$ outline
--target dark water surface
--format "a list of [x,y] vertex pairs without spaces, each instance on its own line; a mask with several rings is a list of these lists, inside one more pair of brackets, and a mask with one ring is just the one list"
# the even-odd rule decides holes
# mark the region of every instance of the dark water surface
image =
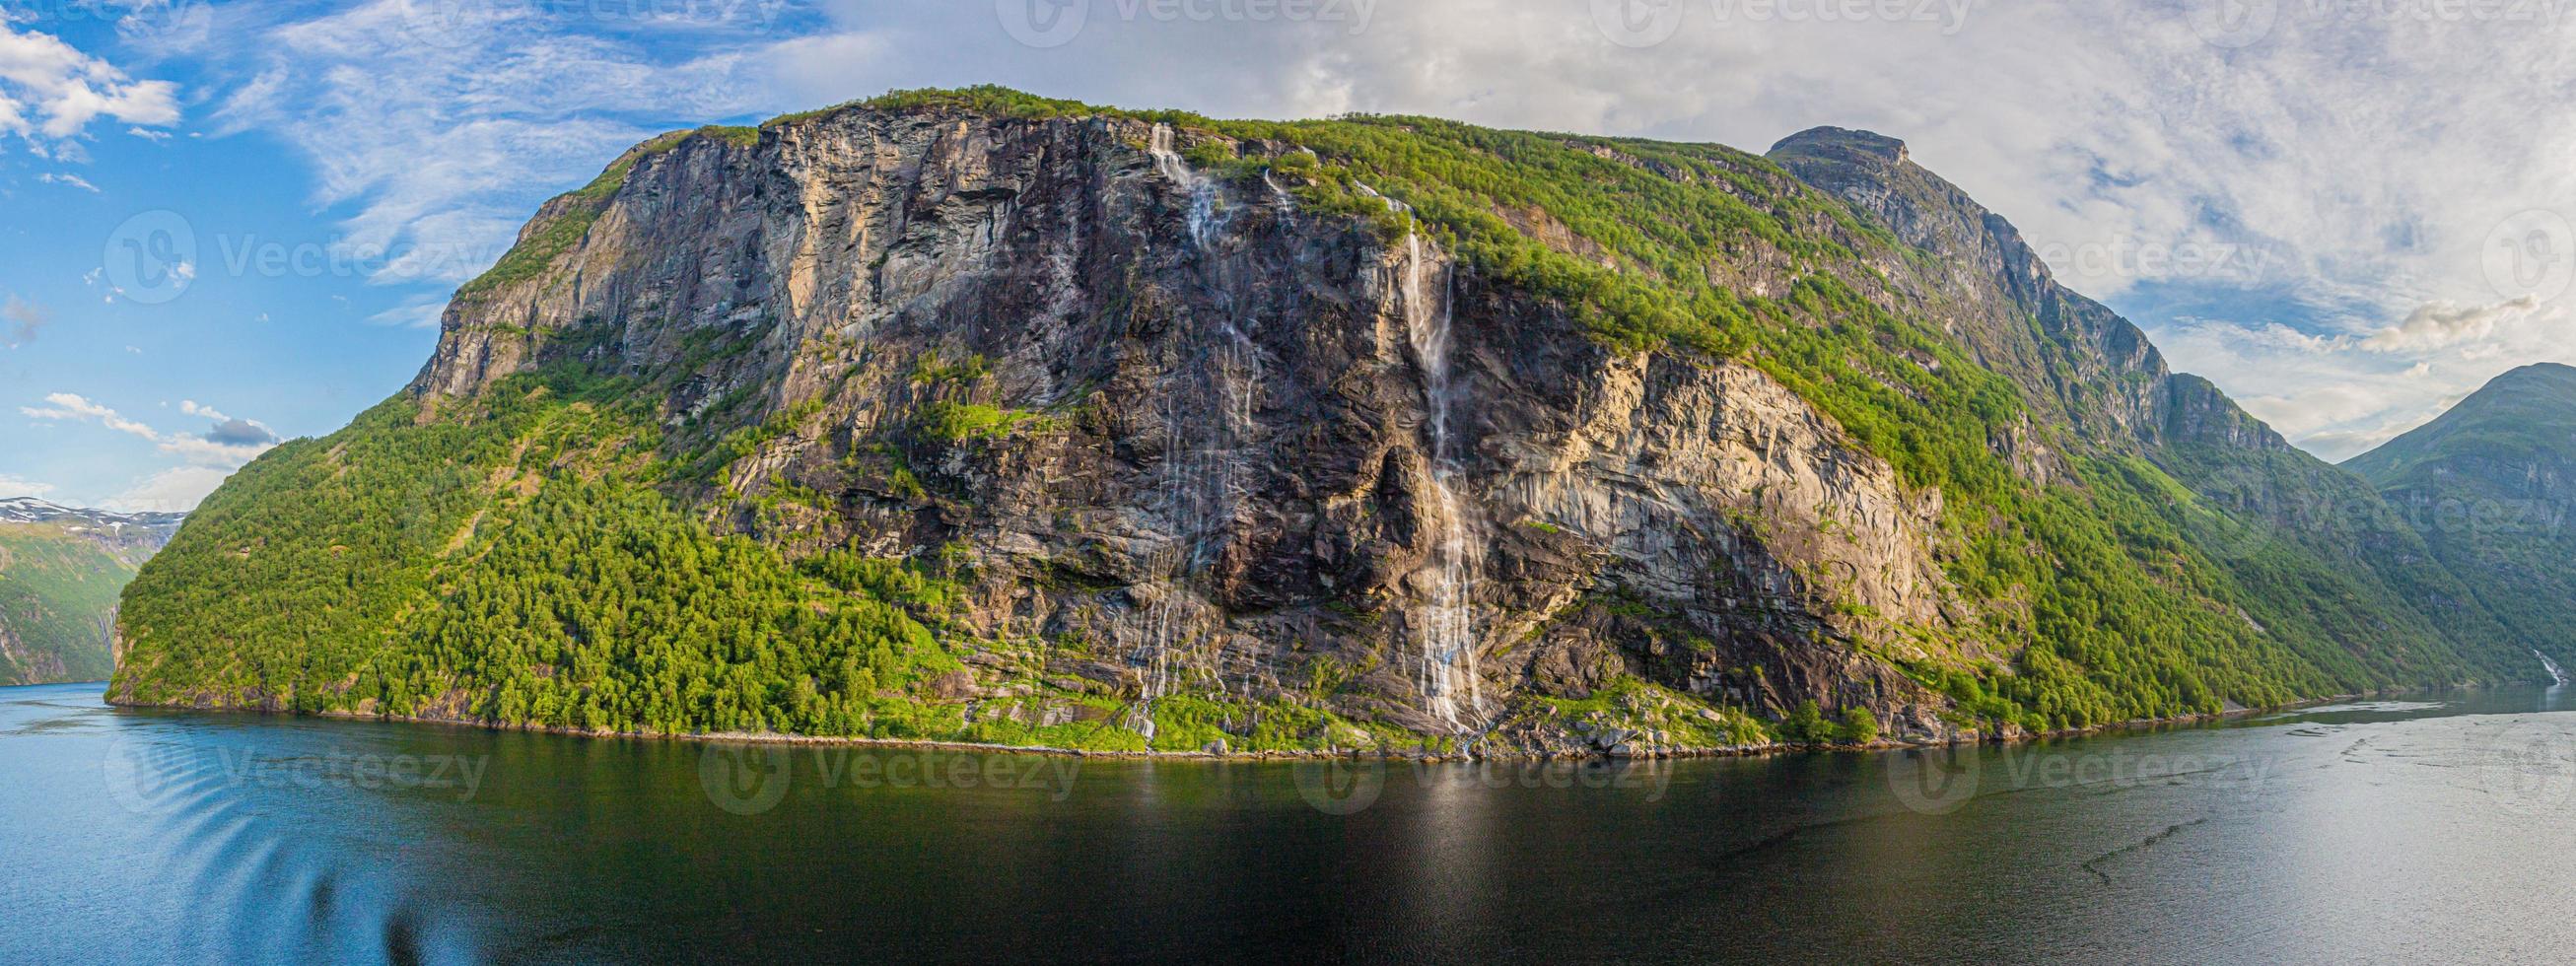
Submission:
[[51,964],[95,962],[858,961],[1350,960],[1475,961],[2568,961],[2576,958],[2576,863],[2566,831],[2576,807],[2575,694],[2536,688],[2335,706],[2220,726],[1953,752],[1809,755],[1657,764],[1383,766],[1134,762],[802,746],[734,747],[272,717],[109,710],[93,685],[0,689],[0,961]]

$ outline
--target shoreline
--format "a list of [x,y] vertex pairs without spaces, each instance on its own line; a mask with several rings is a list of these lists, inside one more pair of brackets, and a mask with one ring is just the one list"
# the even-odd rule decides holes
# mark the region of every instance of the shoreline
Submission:
[[[715,744],[799,745],[1031,755],[1043,757],[1214,762],[1284,762],[1368,758],[1424,762],[1530,761],[1654,761],[1756,757],[1815,752],[1873,753],[1991,745],[2006,746],[2163,728],[2204,727],[2259,715],[2321,706],[2350,700],[2427,692],[2399,689],[2319,697],[2275,706],[2240,708],[2209,714],[2157,719],[2141,719],[2070,729],[1934,741],[1877,740],[1866,744],[1796,744],[1658,749],[1650,753],[1619,754],[1607,750],[1572,754],[1522,752],[1437,754],[1365,749],[1225,752],[1092,749],[920,739],[902,739],[762,733],[663,734],[589,730],[548,726],[515,726],[441,718],[393,716],[340,711],[300,712],[251,707],[151,704],[111,700],[104,692],[98,697],[108,707],[141,710],[223,713],[441,727],[583,738]],[[2478,690],[2480,686],[2457,686],[2444,691]]]

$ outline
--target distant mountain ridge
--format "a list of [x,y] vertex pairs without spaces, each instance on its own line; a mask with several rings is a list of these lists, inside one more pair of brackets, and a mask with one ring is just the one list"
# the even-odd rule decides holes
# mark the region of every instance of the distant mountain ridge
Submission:
[[186,513],[126,512],[66,507],[33,497],[0,498],[0,523],[54,523],[95,528],[112,533],[119,533],[129,529],[156,536],[164,544],[184,521]]
[[2446,567],[2462,577],[2518,636],[2564,665],[2576,656],[2576,521],[2570,518],[2576,503],[2576,367],[2544,362],[2506,372],[2431,421],[2343,464],[2344,468],[2370,481],[2405,517]]
[[113,626],[121,592],[140,566],[169,541],[185,520],[185,514],[120,512],[66,507],[34,498],[0,498],[0,684],[31,684],[104,679],[113,671]]

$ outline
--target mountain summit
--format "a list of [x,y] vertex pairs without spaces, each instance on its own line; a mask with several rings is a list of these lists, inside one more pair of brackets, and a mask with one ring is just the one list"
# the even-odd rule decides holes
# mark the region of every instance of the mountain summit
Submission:
[[2570,530],[2569,508],[2576,505],[2576,367],[2544,362],[2502,374],[2434,420],[2344,464],[2369,480],[2406,515],[2446,566],[2463,577],[2520,638],[2565,664],[2576,654],[2576,581],[2566,566],[2576,548],[2576,533]]
[[510,253],[448,306],[437,351],[410,386],[334,436],[279,446],[219,489],[128,593],[117,701],[247,706],[613,732],[788,732],[1106,749],[1660,754],[1823,741],[1940,741],[2193,715],[2399,685],[2539,674],[2446,571],[2347,534],[2307,534],[2290,508],[2330,498],[2389,512],[2358,480],[2297,453],[2203,381],[2172,375],[2134,325],[2058,285],[2009,226],[1876,135],[1823,129],[1784,140],[1768,159],[1712,145],[1501,131],[1412,116],[1273,123],[1123,111],[982,88],[901,93],[750,127],[676,132],[636,146],[585,187],[545,204]]

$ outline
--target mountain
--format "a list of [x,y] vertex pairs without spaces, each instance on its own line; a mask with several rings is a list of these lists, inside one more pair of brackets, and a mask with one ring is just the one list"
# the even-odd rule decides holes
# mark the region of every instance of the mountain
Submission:
[[[2171,372],[2142,331],[2107,308],[2056,283],[2011,225],[1932,173],[1910,163],[1901,142],[1875,134],[1822,127],[1784,139],[1769,154],[1799,177],[1891,229],[1906,246],[1937,259],[1953,293],[1927,292],[1921,301],[1978,364],[2011,380],[2039,422],[2061,426],[2059,447],[2126,475],[2147,504],[2117,513],[2155,512],[2232,583],[2248,619],[2331,666],[2347,651],[2365,650],[2384,667],[2482,666],[2490,674],[2517,674],[2494,655],[2512,635],[2436,557],[2398,511],[2363,481],[2292,446],[2201,377]],[[2048,447],[2025,445],[2026,426],[2003,426],[1994,448],[2034,482],[2064,482]],[[2168,481],[2189,489],[2189,494],[2161,492]],[[2124,464],[2141,460],[2158,473]]]
[[2541,672],[2418,540],[2303,532],[2299,507],[2342,501],[2393,515],[2366,484],[2293,450],[2204,381],[2171,373],[2135,326],[2056,283],[2010,227],[1876,134],[1818,128],[1757,156],[1721,146],[1496,130],[1413,116],[1264,123],[1108,109],[982,88],[901,93],[749,127],[673,132],[629,150],[589,185],[545,204],[508,254],[448,306],[438,349],[410,386],[330,437],[281,445],[226,482],[127,591],[114,700],[648,733],[787,732],[1132,750],[1658,752],[1833,740],[1936,741],[2186,716],[2406,685],[2528,678]]
[[132,514],[68,508],[29,498],[0,498],[0,685],[104,680],[112,673],[111,632],[120,593],[143,561],[168,540],[183,518],[178,514]]
[[29,497],[0,498],[0,524],[58,524],[85,532],[102,532],[110,542],[131,542],[158,548],[175,533],[186,515],[178,513],[124,512],[70,508]]
[[2569,528],[2569,507],[2576,504],[2576,367],[2538,363],[2503,374],[2432,421],[2344,464],[2369,482],[2402,511],[2406,527],[2421,534],[2439,560],[2477,589],[2479,598],[2525,642],[2561,662],[2576,660],[2576,577],[2566,572],[2576,538]]

